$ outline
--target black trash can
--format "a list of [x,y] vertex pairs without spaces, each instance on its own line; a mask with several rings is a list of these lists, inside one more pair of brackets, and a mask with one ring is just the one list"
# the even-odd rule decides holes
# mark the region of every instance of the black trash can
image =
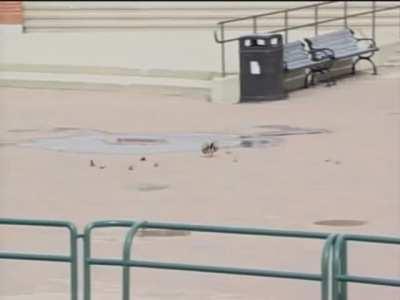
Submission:
[[239,41],[240,59],[240,102],[244,102],[265,101],[285,99],[287,95],[284,89],[284,83],[283,48],[282,35],[278,34],[272,34],[270,35],[248,35],[240,37]]

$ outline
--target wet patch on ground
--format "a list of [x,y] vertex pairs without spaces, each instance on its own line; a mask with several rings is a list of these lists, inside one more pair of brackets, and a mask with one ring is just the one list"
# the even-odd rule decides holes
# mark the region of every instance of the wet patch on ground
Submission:
[[343,227],[360,226],[364,225],[368,222],[363,220],[343,219],[331,219],[329,220],[322,220],[314,222],[315,225],[328,226],[341,226]]
[[181,230],[177,230],[157,229],[140,229],[137,233],[138,238],[139,237],[174,237],[187,236],[191,234],[191,232],[189,231]]
[[268,131],[267,132],[259,133],[260,136],[270,137],[275,136],[283,136],[300,135],[304,135],[323,134],[330,133],[330,131],[325,129],[314,129],[295,127],[290,126],[286,125],[257,125],[259,126],[255,126],[255,128],[264,129],[268,129]]
[[170,188],[170,186],[166,184],[161,184],[145,183],[142,183],[135,185],[133,188],[139,191],[144,192],[158,191],[168,189]]
[[138,155],[159,153],[180,152],[198,152],[205,143],[215,142],[219,149],[242,148],[267,148],[278,144],[283,141],[279,137],[295,135],[308,135],[329,133],[329,130],[293,127],[285,125],[261,125],[252,128],[267,129],[264,131],[247,134],[204,133],[154,134],[111,133],[103,131],[95,130],[88,130],[70,127],[55,127],[52,132],[66,132],[70,134],[64,136],[55,136],[44,138],[32,138],[18,144],[22,146],[40,148],[48,150],[78,153],[124,154],[134,154]]

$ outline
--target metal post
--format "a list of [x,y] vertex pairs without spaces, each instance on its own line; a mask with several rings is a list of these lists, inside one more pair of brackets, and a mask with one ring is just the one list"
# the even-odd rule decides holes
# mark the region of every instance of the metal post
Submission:
[[284,19],[285,35],[285,44],[289,43],[288,42],[288,13],[287,9],[284,13]]
[[253,22],[253,33],[256,34],[257,32],[257,18],[255,17],[252,18]]
[[91,266],[89,262],[89,261],[91,254],[91,246],[90,248],[91,240],[91,229],[92,229],[90,225],[89,225],[85,228],[84,239],[84,300],[90,300],[91,298]]
[[347,1],[343,1],[344,5],[344,25],[347,29],[348,25],[347,19],[348,9],[348,3]]
[[376,6],[376,1],[372,1],[372,37],[375,41],[376,31],[376,12],[375,14]]
[[[122,254],[124,262],[129,262],[131,255],[131,251],[133,240],[135,236],[139,229],[145,226],[146,222],[147,221],[143,221],[141,222],[135,223],[129,230],[126,235],[126,237],[124,243],[123,254]],[[122,299],[125,300],[129,300],[130,298],[130,267],[128,266],[124,266],[123,269],[123,277],[122,275],[123,282],[123,286]]]
[[[340,252],[341,260],[340,267],[342,275],[347,275],[347,242],[345,241],[340,248]],[[348,283],[346,282],[342,282],[341,287],[341,300],[347,300],[347,289]]]
[[222,77],[224,77],[226,76],[225,59],[225,50],[224,33],[224,24],[222,24],[220,25],[221,41],[221,61],[222,73]]
[[71,224],[69,228],[70,232],[70,251],[71,263],[70,267],[71,293],[71,299],[74,300],[78,300],[78,254],[77,243],[78,235],[77,230],[75,226]]
[[321,259],[321,272],[322,276],[321,287],[321,300],[329,300],[330,298],[329,287],[330,289],[330,283],[332,279],[332,269],[331,264],[332,256],[336,239],[338,235],[336,234],[331,234],[327,239],[325,242]]
[[314,31],[315,36],[318,35],[318,19],[319,7],[317,6],[315,6],[314,11],[314,29],[315,33]]

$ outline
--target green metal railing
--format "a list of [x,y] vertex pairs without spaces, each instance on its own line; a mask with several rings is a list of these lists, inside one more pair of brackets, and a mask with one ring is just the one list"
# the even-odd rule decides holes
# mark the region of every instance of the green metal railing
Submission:
[[337,238],[334,248],[333,273],[332,279],[333,281],[332,300],[347,300],[347,283],[349,282],[373,285],[379,285],[396,287],[400,287],[400,279],[381,278],[360,276],[354,276],[347,274],[347,263],[348,259],[347,250],[347,242],[352,241],[368,243],[391,244],[400,245],[400,238],[396,237],[371,236],[347,234],[340,234]]
[[[145,221],[113,220],[99,221],[91,223],[86,226],[83,234],[79,234],[74,224],[64,221],[9,219],[0,218],[0,225],[23,226],[54,227],[68,229],[70,237],[70,251],[69,255],[0,252],[0,259],[61,262],[70,264],[70,282],[71,300],[78,300],[78,240],[83,237],[83,286],[84,300],[91,300],[91,266],[113,266],[122,268],[122,300],[130,300],[130,268],[142,268],[172,270],[260,277],[265,277],[320,282],[321,294],[321,300],[347,300],[347,284],[351,282],[373,285],[400,287],[400,279],[356,276],[347,274],[347,243],[351,241],[370,243],[393,244],[400,245],[400,237],[391,237],[313,232],[252,228],[217,226],[149,222]],[[269,236],[285,238],[316,239],[324,241],[320,264],[320,273],[311,273],[258,269],[202,265],[139,260],[131,259],[131,255],[134,239],[139,229],[157,229],[224,234],[259,236]],[[91,238],[93,230],[100,228],[110,228],[113,227],[123,227],[128,229],[125,236],[121,259],[95,258],[91,257]]]
[[[371,15],[371,22],[370,26],[371,30],[371,36],[374,40],[376,36],[376,25],[377,27],[376,17],[377,13],[393,10],[400,10],[400,5],[393,5],[382,7],[377,7],[376,2],[378,1],[371,1],[371,10],[350,14],[348,12],[348,1],[323,1],[323,2],[275,11],[267,13],[252,15],[244,17],[225,20],[217,23],[217,28],[214,32],[214,40],[221,45],[221,74],[223,77],[227,74],[226,67],[226,43],[238,41],[240,37],[229,38],[225,38],[226,35],[227,25],[248,20],[252,22],[252,33],[255,34],[262,33],[266,34],[283,33],[285,43],[288,43],[289,39],[289,32],[300,29],[309,28],[313,28],[314,32],[314,35],[318,35],[320,26],[326,24],[339,21],[343,21],[343,24],[337,27],[348,27],[348,19],[352,19],[357,17]],[[273,16],[281,16],[284,22],[284,26],[276,29],[265,32],[259,32],[258,20],[271,17]],[[313,22],[297,25],[289,25],[289,19],[294,13],[308,11],[313,11]],[[324,8],[331,5],[340,5],[343,9],[343,16],[327,18],[320,20],[320,9]],[[399,18],[399,26],[400,24],[400,16]]]
[[[336,234],[312,232],[259,229],[230,227],[212,226],[181,224],[167,223],[116,221],[104,221],[92,223],[88,225],[85,230],[85,296],[84,300],[90,300],[91,291],[90,276],[90,268],[92,265],[113,266],[119,266],[123,268],[123,292],[122,299],[126,300],[130,299],[130,267],[199,272],[213,273],[248,276],[268,277],[292,279],[321,282],[321,299],[325,300],[329,300],[330,261],[330,257],[333,253],[333,248],[336,238]],[[318,274],[270,270],[250,269],[242,268],[210,266],[175,263],[160,262],[137,260],[131,260],[130,256],[133,241],[138,230],[143,228],[152,229],[181,230],[199,232],[229,234],[260,236],[270,236],[290,238],[315,239],[325,240],[325,243],[321,260],[321,273]],[[125,238],[122,260],[116,259],[101,259],[91,258],[90,251],[90,235],[92,230],[99,227],[130,227]]]
[[70,239],[70,255],[63,255],[41,254],[30,253],[0,252],[0,259],[16,260],[43,261],[69,263],[70,265],[70,286],[71,300],[78,300],[78,265],[77,244],[78,234],[75,225],[69,222],[63,221],[35,220],[17,219],[0,218],[0,225],[23,226],[51,227],[55,227],[67,229],[69,231]]

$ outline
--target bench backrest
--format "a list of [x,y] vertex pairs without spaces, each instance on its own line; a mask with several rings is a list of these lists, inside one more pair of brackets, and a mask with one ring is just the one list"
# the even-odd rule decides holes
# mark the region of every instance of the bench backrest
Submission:
[[301,66],[308,65],[310,62],[310,58],[308,52],[306,51],[304,43],[300,41],[294,41],[296,42],[291,42],[284,45],[283,51],[284,61],[289,69],[296,68]]
[[311,42],[312,48],[316,49],[317,48],[329,48],[333,50],[336,54],[340,54],[351,53],[356,52],[360,50],[357,43],[357,39],[353,36],[353,32],[349,29],[346,29],[338,31],[332,32],[320,35],[307,39]]

